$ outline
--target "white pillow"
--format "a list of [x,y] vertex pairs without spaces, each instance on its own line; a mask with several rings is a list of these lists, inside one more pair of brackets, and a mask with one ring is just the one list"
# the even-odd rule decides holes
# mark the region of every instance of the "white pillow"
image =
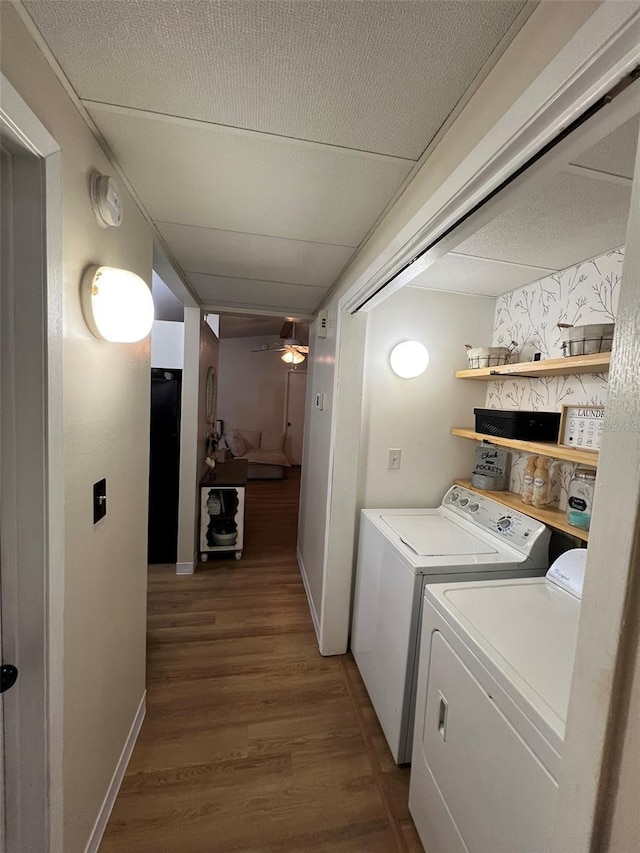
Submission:
[[235,457],[243,456],[247,449],[247,445],[243,437],[238,430],[232,430],[225,435],[226,442],[231,451],[232,455]]
[[244,440],[247,449],[251,450],[260,449],[261,431],[259,430],[250,430],[238,429],[233,431],[238,433]]

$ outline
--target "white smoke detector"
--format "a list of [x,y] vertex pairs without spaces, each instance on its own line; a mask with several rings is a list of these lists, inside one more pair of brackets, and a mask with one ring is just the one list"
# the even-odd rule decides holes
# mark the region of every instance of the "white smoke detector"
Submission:
[[90,190],[92,207],[97,220],[101,227],[118,226],[122,223],[123,215],[122,200],[118,184],[113,177],[94,172],[91,177]]

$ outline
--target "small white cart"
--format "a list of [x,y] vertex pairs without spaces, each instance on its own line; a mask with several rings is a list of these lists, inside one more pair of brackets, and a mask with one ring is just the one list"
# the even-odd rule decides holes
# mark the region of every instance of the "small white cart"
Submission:
[[224,463],[219,463],[205,474],[200,484],[200,560],[206,562],[210,554],[224,552],[233,552],[236,560],[241,560],[244,540],[244,516],[245,490],[248,464],[246,460],[231,460]]

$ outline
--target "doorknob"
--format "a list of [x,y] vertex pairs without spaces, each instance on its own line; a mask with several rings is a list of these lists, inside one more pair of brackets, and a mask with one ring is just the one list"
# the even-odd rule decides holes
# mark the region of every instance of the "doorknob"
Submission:
[[3,693],[13,687],[18,677],[18,669],[12,665],[3,665],[0,669],[0,693]]

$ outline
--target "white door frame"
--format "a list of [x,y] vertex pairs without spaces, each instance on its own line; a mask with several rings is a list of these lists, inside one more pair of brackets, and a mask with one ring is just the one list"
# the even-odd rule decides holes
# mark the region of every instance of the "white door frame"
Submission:
[[[377,289],[438,238],[640,64],[640,3],[605,2],[601,5],[534,82],[399,233],[390,246],[371,263],[338,302],[336,322],[336,359],[333,386],[334,398],[325,535],[322,607],[319,638],[322,654],[342,653],[347,648],[349,607],[345,599],[350,588],[357,527],[358,483],[357,449],[346,466],[342,449],[353,446],[349,439],[361,432],[362,411],[355,411],[363,391],[362,356],[354,361],[354,349],[362,346],[366,332],[352,314],[368,298],[365,314],[453,248],[445,239],[375,297]],[[600,803],[599,784],[608,737],[607,721],[613,697],[614,671],[599,682],[601,690],[594,690],[593,671],[586,660],[584,670],[577,669],[572,694],[582,696],[582,709],[573,710],[569,725],[588,730],[595,747],[593,756],[568,729],[564,761],[571,769],[572,784],[565,784],[562,791],[562,811],[553,853],[587,853],[597,835]],[[607,633],[609,662],[613,649],[622,660],[628,632],[614,634],[624,626],[619,620],[627,603],[626,586],[632,571],[632,562],[622,559],[614,585],[605,599],[612,608],[612,622]],[[588,636],[592,615],[594,628],[610,615],[599,610],[596,596],[591,597],[582,620],[582,636]],[[601,528],[600,541],[601,554],[613,550],[612,534]],[[615,454],[615,440],[609,439],[610,452],[603,457],[604,467]],[[492,217],[503,200],[496,201],[492,211],[487,208],[480,216]],[[637,513],[639,499],[636,489],[632,509]],[[602,478],[611,490],[612,474]],[[352,412],[352,418],[342,417],[343,412]],[[632,537],[634,526],[625,532]]]
[[17,369],[13,376],[17,389],[29,383],[30,394],[21,395],[21,410],[16,412],[16,418],[28,418],[38,439],[27,454],[22,435],[15,436],[19,452],[20,480],[38,488],[33,492],[33,508],[42,518],[40,535],[32,536],[29,546],[30,559],[21,564],[21,583],[30,581],[43,589],[42,623],[37,633],[30,636],[30,643],[37,641],[43,660],[45,682],[38,714],[45,733],[45,765],[40,770],[45,780],[45,801],[40,804],[44,814],[36,819],[45,836],[36,848],[46,853],[63,853],[63,674],[64,545],[63,397],[62,228],[62,155],[60,147],[6,78],[0,74],[1,95],[0,119],[27,150],[42,159],[45,200],[43,218],[45,272],[40,280],[34,279],[32,285],[12,294],[17,311],[30,320],[29,337],[38,336],[42,354],[25,368],[26,377]]
[[[637,153],[622,280],[606,406],[606,429],[602,443],[585,582],[560,781],[558,812],[553,853],[578,853],[608,850],[608,831],[621,746],[624,740],[628,698],[627,692],[634,669],[634,658],[638,648],[637,621],[638,617],[640,526],[640,431],[640,385],[638,368],[640,358],[640,245],[637,238],[640,227],[640,144]],[[630,838],[622,853],[637,847],[638,837]],[[640,726],[640,720],[630,720],[631,725]]]

